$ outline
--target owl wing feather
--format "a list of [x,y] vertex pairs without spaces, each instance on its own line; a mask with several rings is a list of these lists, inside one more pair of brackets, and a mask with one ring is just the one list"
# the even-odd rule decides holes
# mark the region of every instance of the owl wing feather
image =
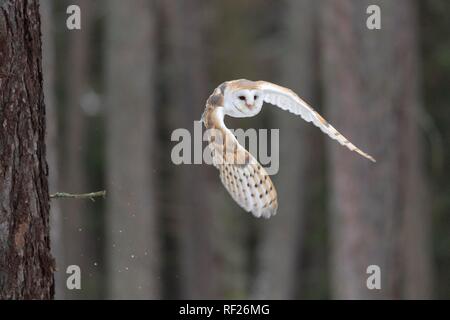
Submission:
[[218,139],[212,139],[209,135],[209,147],[212,153],[213,164],[219,170],[222,183],[235,201],[245,210],[252,213],[255,217],[263,217],[268,218],[276,214],[278,205],[276,190],[267,172],[249,152],[242,147],[232,133],[227,128],[225,131],[225,138],[223,143]]
[[297,95],[296,93],[289,89],[266,81],[258,81],[258,87],[262,90],[264,97],[264,101],[273,105],[277,106],[282,109],[301,116],[306,122],[311,122],[323,132],[333,139],[338,141],[342,145],[368,159],[373,162],[377,162],[374,158],[358,148],[347,139],[332,126],[317,112]]

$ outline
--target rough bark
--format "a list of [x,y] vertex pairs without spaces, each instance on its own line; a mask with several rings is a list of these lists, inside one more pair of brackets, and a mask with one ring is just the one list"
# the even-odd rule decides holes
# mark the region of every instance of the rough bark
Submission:
[[[323,8],[323,27],[322,31],[326,105],[330,122],[358,146],[372,154],[379,162],[373,164],[349,152],[333,142],[329,142],[332,198],[331,206],[332,254],[331,258],[333,297],[338,298],[405,298],[405,286],[410,280],[418,283],[416,278],[407,278],[413,274],[428,278],[426,246],[426,235],[419,236],[413,244],[404,242],[405,234],[410,234],[413,229],[417,232],[426,232],[424,227],[410,227],[412,217],[424,219],[427,213],[417,205],[420,201],[421,192],[410,184],[421,183],[419,177],[414,177],[414,170],[420,169],[418,147],[409,148],[408,144],[417,144],[417,124],[414,116],[419,104],[418,95],[414,4],[410,1],[342,1],[325,1]],[[382,29],[370,31],[366,27],[366,8],[371,4],[381,5]],[[366,286],[366,267],[373,264],[381,268],[382,290],[369,290]],[[421,267],[410,269],[406,263],[418,263]],[[422,260],[414,262],[413,256]],[[421,292],[429,291],[424,288]]]
[[[305,158],[305,140],[307,124],[287,113],[278,112],[274,121],[274,126],[280,129],[280,171],[274,178],[278,191],[280,202],[278,215],[267,222],[262,234],[262,241],[258,250],[258,273],[253,294],[255,298],[284,299],[292,299],[296,297],[302,275],[298,272],[300,265],[300,253],[302,245],[302,228],[305,205],[304,204],[305,181],[304,176]],[[284,49],[281,57],[279,57],[281,74],[280,83],[299,93],[302,97],[311,103],[314,89],[314,67],[315,63],[314,52],[314,32],[316,24],[316,6],[313,0],[287,1],[285,9],[283,45]]]
[[[217,274],[215,259],[214,222],[214,214],[209,197],[204,197],[208,193],[207,168],[196,165],[185,165],[174,168],[174,188],[176,201],[172,206],[178,225],[178,247],[180,254],[180,289],[182,298],[193,299],[209,299],[218,297]],[[192,129],[194,120],[199,120],[205,104],[205,100],[208,95],[206,64],[206,49],[204,44],[205,26],[203,7],[202,2],[197,0],[177,1],[170,0],[163,2],[168,24],[169,54],[173,62],[169,72],[169,101],[178,114],[173,119],[178,127]]]
[[40,25],[39,9],[37,1],[15,0],[17,1],[1,1],[0,7],[0,164],[0,299],[51,299],[54,293],[54,283],[53,278],[54,262],[50,252],[49,227],[49,201],[45,144],[45,110],[42,79]]
[[157,208],[155,204],[154,185],[155,172],[152,157],[154,146],[155,133],[154,126],[155,94],[153,89],[155,85],[155,30],[154,1],[136,0],[132,5],[120,0],[108,1],[109,9],[107,27],[106,65],[107,79],[107,157],[108,161],[107,172],[108,207],[107,211],[108,255],[109,297],[117,299],[143,299],[158,298],[160,294],[160,280],[157,219]]

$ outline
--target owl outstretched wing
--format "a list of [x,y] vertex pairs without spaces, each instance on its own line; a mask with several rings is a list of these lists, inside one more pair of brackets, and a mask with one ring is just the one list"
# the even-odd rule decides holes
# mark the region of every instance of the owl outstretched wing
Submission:
[[264,101],[273,105],[277,106],[282,109],[301,116],[306,122],[311,122],[322,130],[326,134],[333,139],[338,141],[342,145],[368,159],[374,162],[377,162],[374,158],[358,148],[347,139],[332,126],[317,112],[297,95],[296,93],[289,89],[266,81],[258,81],[258,86],[264,94]]
[[222,183],[235,201],[245,210],[252,213],[255,217],[263,217],[268,218],[276,214],[278,205],[276,190],[267,172],[250,153],[241,146],[233,134],[228,129],[224,128],[221,130],[209,130],[208,134],[209,146],[211,153],[214,166],[219,170]]

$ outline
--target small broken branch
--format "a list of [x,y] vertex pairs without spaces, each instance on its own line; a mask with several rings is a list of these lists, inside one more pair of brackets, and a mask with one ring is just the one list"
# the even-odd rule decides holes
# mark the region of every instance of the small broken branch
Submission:
[[58,192],[50,195],[50,198],[54,199],[63,198],[83,199],[89,199],[94,202],[95,202],[95,198],[101,197],[105,198],[106,196],[106,190],[101,190],[103,191],[99,191],[90,193],[78,194],[74,194],[62,192]]

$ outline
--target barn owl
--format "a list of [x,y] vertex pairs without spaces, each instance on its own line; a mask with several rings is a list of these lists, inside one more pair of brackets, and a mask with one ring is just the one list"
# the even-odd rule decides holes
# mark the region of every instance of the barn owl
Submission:
[[205,110],[202,116],[201,120],[210,133],[208,136],[208,140],[214,166],[220,171],[220,178],[223,184],[232,197],[243,209],[257,217],[263,217],[268,218],[276,214],[278,206],[276,189],[266,171],[248,151],[240,145],[233,133],[227,128],[224,122],[224,115],[238,118],[253,117],[259,113],[264,102],[271,104],[300,116],[306,121],[312,123],[333,139],[338,141],[342,145],[368,159],[375,162],[374,158],[360,150],[328,123],[323,117],[291,90],[269,82],[240,79],[226,82],[217,87],[207,101]]

